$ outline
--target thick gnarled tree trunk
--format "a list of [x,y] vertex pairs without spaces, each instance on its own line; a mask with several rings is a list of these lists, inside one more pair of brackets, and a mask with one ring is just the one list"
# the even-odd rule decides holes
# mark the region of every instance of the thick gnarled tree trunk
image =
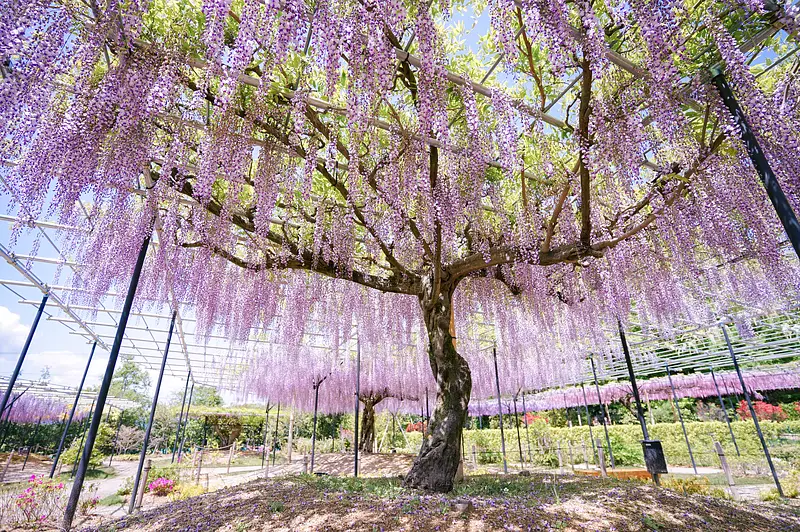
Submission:
[[359,438],[359,451],[372,454],[375,440],[375,406],[386,397],[382,394],[371,394],[369,395],[361,395],[360,400],[363,405],[361,424],[361,432]]
[[466,419],[472,383],[470,371],[466,360],[457,353],[451,331],[452,301],[455,284],[442,284],[439,293],[430,298],[421,297],[420,299],[429,338],[429,359],[437,384],[436,404],[419,454],[405,479],[405,484],[410,487],[439,492],[451,492],[461,457],[461,435]]

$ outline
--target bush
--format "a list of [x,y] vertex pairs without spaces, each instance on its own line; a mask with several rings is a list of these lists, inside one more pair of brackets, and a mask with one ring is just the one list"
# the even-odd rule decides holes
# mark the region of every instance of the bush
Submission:
[[100,500],[97,496],[97,485],[92,484],[81,494],[81,498],[79,502],[79,511],[81,515],[88,515],[96,508]]
[[151,467],[149,474],[149,478],[154,478],[156,479],[161,478],[170,480],[176,483],[180,480],[179,475],[180,475],[180,471],[177,464],[170,464],[170,465],[159,467]]
[[[752,404],[757,417],[759,421],[766,420],[779,422],[784,421],[788,418],[788,414],[783,409],[780,405],[776,406],[770,404],[763,401],[753,401]],[[749,408],[745,401],[741,401],[737,408],[737,412],[741,419],[746,420],[752,419]]]
[[133,480],[131,477],[127,477],[121,487],[116,491],[116,495],[121,496],[131,495],[133,488]]
[[[722,422],[688,422],[686,427],[698,466],[719,467],[719,461],[713,450],[713,441],[720,441],[732,467],[736,468],[740,460],[749,473],[758,473],[755,467],[763,462],[763,453],[752,420],[730,422],[742,454],[742,459],[737,458],[726,424]],[[542,421],[529,426],[527,438],[524,426],[520,430],[523,451],[527,456],[527,440],[530,440],[532,458],[534,463],[551,466],[556,465],[555,449],[560,444],[564,461],[568,465],[567,442],[571,440],[574,460],[578,463],[583,459],[582,444],[586,444],[588,459],[593,462],[588,426],[552,427]],[[641,444],[642,434],[638,424],[625,425],[613,425],[608,427],[616,464],[628,466],[644,466]],[[691,464],[680,424],[670,423],[648,424],[651,438],[661,440],[668,466],[682,465],[687,466]],[[471,460],[473,443],[476,448],[481,463],[502,463],[500,429],[464,430],[464,444],[467,458]],[[766,439],[773,447],[787,434],[800,434],[800,421],[769,422],[765,421],[760,425]],[[505,430],[508,460],[517,461],[516,430]],[[788,463],[796,456],[794,442],[787,442],[790,447],[783,455],[776,452],[773,456],[789,467],[800,468],[800,460],[795,464]],[[420,433],[408,433],[409,445],[400,451],[415,454],[419,451]],[[594,437],[604,440],[603,427],[592,426]],[[537,441],[544,439],[546,444],[541,450]]]
[[643,453],[641,444],[637,445],[625,440],[621,435],[614,433],[610,431],[609,435],[613,452],[615,465],[622,466],[636,465],[642,462]]
[[686,495],[697,494],[707,495],[711,486],[708,477],[681,478],[673,477],[664,479],[662,483],[662,487],[681,492]]
[[169,495],[169,499],[172,501],[178,501],[204,494],[206,491],[204,487],[197,484],[186,483],[184,484],[178,484],[176,488]]
[[[64,466],[73,465],[76,461],[80,459],[82,452],[81,448],[81,454],[78,452],[81,441],[79,438],[72,442],[70,446],[62,453],[60,461]],[[95,446],[92,451],[89,462],[89,468],[99,468],[103,464],[104,456],[97,446]]]
[[175,481],[166,478],[160,477],[148,484],[148,490],[157,496],[165,496],[170,494],[174,490],[175,486]]
[[794,470],[789,473],[786,479],[782,481],[782,485],[785,496],[789,498],[797,498],[800,494],[800,470]]
[[[63,513],[66,501],[66,490],[63,482],[47,479],[41,476],[32,475],[28,480],[27,486],[20,494],[10,490],[2,493],[2,501],[0,501],[0,525],[11,525],[11,529],[27,525],[37,526],[53,519],[60,519]],[[4,531],[6,526],[0,526]]]
[[662,487],[683,493],[685,495],[689,495],[696,494],[710,496],[727,499],[730,499],[730,495],[724,489],[712,485],[707,477],[680,478],[674,477],[667,477],[662,483]]

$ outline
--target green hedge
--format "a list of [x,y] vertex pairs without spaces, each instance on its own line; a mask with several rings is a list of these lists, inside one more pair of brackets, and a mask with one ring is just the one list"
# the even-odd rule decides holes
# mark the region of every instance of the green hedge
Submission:
[[[686,422],[687,431],[697,465],[718,466],[719,462],[713,450],[713,441],[719,441],[731,462],[744,461],[754,462],[763,460],[763,454],[754,425],[749,421],[737,421],[731,423],[742,457],[738,459],[726,425],[722,422]],[[572,444],[574,462],[583,462],[582,443],[587,446],[590,463],[592,460],[588,427],[556,428],[537,423],[530,426],[528,431],[533,462],[550,465],[557,464],[556,449],[560,444],[563,462],[568,462],[568,442]],[[796,441],[787,436],[800,434],[800,421],[775,422],[763,421],[760,426],[776,460],[789,468],[795,466],[791,461],[800,459],[800,440]],[[609,433],[616,462],[620,465],[644,465],[641,444],[642,434],[639,425],[614,425],[609,427]],[[651,438],[661,440],[668,464],[689,466],[691,463],[680,424],[672,423],[662,423],[649,426]],[[471,446],[475,444],[481,463],[501,463],[500,429],[481,430],[466,430],[464,434],[467,456],[471,454]],[[510,461],[517,461],[519,454],[516,427],[510,427],[505,430],[506,452]],[[605,448],[605,437],[602,426],[593,426],[592,431],[595,439],[600,438]],[[525,430],[521,427],[520,436],[524,454],[528,455]]]
[[[753,423],[749,421],[736,421],[731,423],[741,454],[738,458],[725,422],[687,422],[686,426],[697,466],[719,467],[719,461],[713,449],[713,440],[720,442],[731,464],[762,464],[764,457]],[[530,457],[535,464],[553,467],[558,464],[557,447],[561,447],[563,464],[568,464],[570,445],[574,463],[584,463],[583,446],[590,464],[595,462],[587,426],[567,428],[553,427],[541,421],[529,425],[527,433],[522,425],[519,433],[524,456],[528,457],[528,439],[530,443]],[[771,422],[762,420],[761,427],[776,463],[780,469],[788,470],[800,467],[800,421]],[[640,440],[642,436],[639,424],[609,425],[609,434],[616,463],[625,466],[644,466]],[[478,462],[484,464],[498,464],[502,462],[500,429],[495,429],[464,430],[464,448],[468,460],[472,460],[472,449],[474,444]],[[680,423],[658,423],[648,426],[652,438],[661,440],[669,466],[691,466]],[[407,445],[398,431],[393,441],[398,452],[415,454],[419,451],[422,435],[418,432],[406,433]],[[506,426],[505,431],[506,454],[510,462],[519,462],[519,449],[516,426]],[[310,452],[310,439],[296,438],[295,452]],[[603,426],[592,426],[594,439],[600,438],[606,448]],[[330,440],[318,441],[318,452],[330,452]],[[336,450],[340,451],[340,443],[337,439]]]
[[[713,449],[713,441],[720,441],[730,463],[757,463],[765,460],[753,423],[749,421],[736,421],[731,423],[742,457],[737,457],[726,423],[721,422],[687,422],[686,426],[697,466],[719,466],[719,461]],[[584,462],[583,445],[586,445],[588,460],[593,463],[588,426],[556,429],[540,421],[529,426],[527,439],[524,427],[520,428],[520,438],[524,456],[528,454],[527,440],[530,439],[530,454],[534,464],[554,466],[558,463],[556,450],[560,445],[562,452],[562,459],[565,464],[569,461],[569,441],[572,447],[572,455],[575,463]],[[799,467],[795,461],[800,461],[800,421],[771,422],[762,420],[761,427],[777,465],[786,469]],[[609,425],[609,433],[616,464],[644,466],[641,445],[641,428],[637,425]],[[680,423],[660,423],[648,426],[652,438],[661,440],[668,465],[685,466],[691,465]],[[464,430],[464,447],[468,459],[472,459],[472,447],[474,444],[479,463],[502,463],[500,429]],[[506,453],[509,461],[519,461],[519,449],[516,427],[505,427]],[[419,449],[421,435],[417,433],[408,433],[409,446],[398,447],[398,452],[416,453]],[[595,439],[600,438],[606,448],[603,426],[593,426],[592,431]]]

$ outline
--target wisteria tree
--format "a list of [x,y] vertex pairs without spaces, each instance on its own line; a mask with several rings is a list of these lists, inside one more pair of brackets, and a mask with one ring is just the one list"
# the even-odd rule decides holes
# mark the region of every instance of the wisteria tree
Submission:
[[361,419],[360,431],[358,443],[359,450],[368,453],[372,452],[375,439],[375,406],[386,398],[390,396],[390,392],[388,390],[360,394],[360,400],[363,405],[363,411]]
[[[438,491],[452,490],[472,385],[470,367],[455,346],[453,296],[469,279],[492,279],[499,288],[538,305],[571,305],[594,293],[608,320],[625,319],[630,309],[633,279],[699,278],[710,261],[750,260],[776,278],[782,267],[775,244],[781,233],[739,143],[726,136],[733,129],[719,98],[707,85],[706,68],[722,59],[793,200],[798,196],[797,83],[781,68],[770,74],[765,90],[755,82],[740,44],[779,21],[795,22],[777,7],[768,13],[760,2],[697,2],[492,0],[489,7],[493,29],[489,48],[501,56],[506,75],[517,81],[508,89],[494,77],[482,85],[480,59],[438,26],[467,4],[342,0],[245,0],[167,1],[49,5],[37,0],[4,4],[0,29],[4,81],[2,85],[4,158],[19,161],[9,180],[21,194],[20,207],[31,219],[39,212],[54,177],[56,202],[68,220],[82,194],[93,193],[103,214],[100,236],[87,252],[98,264],[98,287],[124,275],[155,215],[160,235],[156,269],[166,284],[207,288],[199,303],[213,314],[220,303],[214,300],[225,273],[236,268],[262,283],[280,282],[284,271],[296,272],[324,298],[326,277],[416,299],[428,339],[428,358],[437,385],[435,406],[421,451],[405,481],[409,486]],[[767,114],[766,102],[787,95]]]

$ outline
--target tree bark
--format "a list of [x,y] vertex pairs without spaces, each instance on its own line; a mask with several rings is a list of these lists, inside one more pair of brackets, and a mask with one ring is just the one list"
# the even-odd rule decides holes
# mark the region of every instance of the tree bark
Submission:
[[375,439],[375,405],[384,399],[384,395],[361,395],[360,400],[364,406],[362,413],[361,424],[361,433],[359,439],[359,451],[365,453],[372,453]]
[[441,282],[439,290],[432,284],[430,294],[423,295],[420,299],[429,339],[429,360],[437,385],[436,404],[419,454],[405,479],[405,485],[414,488],[438,492],[448,492],[452,490],[461,457],[460,438],[466,419],[472,383],[470,369],[465,359],[458,354],[454,345],[454,336],[451,332],[452,299],[456,282]]

